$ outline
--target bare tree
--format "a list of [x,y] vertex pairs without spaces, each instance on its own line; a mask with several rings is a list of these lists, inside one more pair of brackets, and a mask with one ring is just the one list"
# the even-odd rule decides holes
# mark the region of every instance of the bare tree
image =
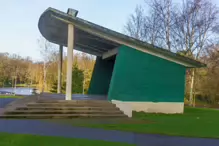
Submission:
[[212,37],[212,29],[215,27],[217,20],[218,11],[215,5],[206,0],[187,0],[183,2],[182,9],[178,10],[178,15],[174,18],[176,18],[174,29],[175,35],[178,36],[178,45],[182,47],[181,50],[185,50],[186,51],[186,55],[191,55],[189,56],[197,59],[204,47],[208,45],[208,40],[211,35]]
[[[217,7],[210,2],[206,0],[187,0],[183,2],[183,4],[182,9],[178,12],[178,16],[176,17],[176,21],[174,29],[175,29],[175,35],[178,36],[178,46],[181,46],[181,49],[185,50],[185,55],[191,57],[195,59],[198,59],[203,49],[209,45],[209,41],[213,35],[212,36],[212,31],[215,26],[217,23],[218,10]],[[192,105],[194,82],[195,73],[194,68],[191,72],[190,96],[190,105]]]
[[145,40],[144,29],[145,18],[143,8],[141,6],[137,6],[135,10],[135,13],[131,15],[129,19],[128,20],[127,24],[125,26],[125,31],[128,35],[140,40]]
[[4,87],[5,83],[5,81],[9,78],[10,78],[9,60],[8,58],[9,54],[7,53],[1,53],[0,56],[0,82],[3,87]]
[[131,15],[125,27],[126,33],[131,36],[140,40],[145,41],[153,45],[166,48],[171,51],[171,39],[173,35],[172,28],[175,22],[173,18],[175,10],[175,6],[172,4],[172,0],[151,0],[150,2],[146,1],[145,2],[149,7],[149,12],[148,10],[149,15],[144,14],[144,10],[141,6],[137,6],[135,10],[135,13]]
[[160,43],[159,38],[161,37],[160,32],[160,27],[159,18],[156,12],[151,11],[149,16],[145,15],[143,7],[139,6],[137,6],[135,10],[135,13],[130,16],[126,25],[125,26],[125,33],[132,37],[149,43],[153,45],[156,45]]
[[[136,38],[141,40],[146,41],[156,46],[162,47],[167,49],[171,51],[175,51],[186,56],[194,59],[198,59],[204,48],[208,47],[212,42],[212,40],[215,40],[213,32],[219,32],[217,28],[218,24],[217,23],[219,13],[218,8],[214,5],[208,0],[183,0],[183,4],[177,7],[172,2],[172,0],[151,0],[149,3],[145,1],[149,7],[149,11],[148,15],[144,15],[142,7],[138,6],[136,9],[135,14],[130,17],[125,28],[129,35]],[[190,103],[192,106],[192,99],[194,84],[195,71],[192,69],[189,74],[190,74]]]
[[160,32],[161,25],[160,20],[157,13],[153,11],[151,11],[151,15],[150,16],[146,16],[145,19],[144,25],[143,32],[145,39],[143,39],[154,46],[162,46],[162,41],[160,41],[163,37],[162,38],[161,31]]
[[[208,66],[208,68],[204,68],[200,70],[200,71],[196,73],[196,77],[200,77],[197,79],[196,80],[196,84],[197,84],[196,88],[200,94],[205,95],[201,97],[203,99],[210,103],[218,103],[219,101],[219,78],[218,80],[219,72],[219,45],[217,44],[218,45],[213,45],[205,49],[205,52],[201,58]],[[198,81],[198,85],[197,83]],[[207,100],[206,98],[207,96]]]
[[40,49],[40,54],[42,55],[43,61],[43,81],[42,92],[46,91],[45,90],[46,85],[47,81],[46,82],[47,74],[47,70],[51,63],[55,61],[57,61],[57,50],[58,50],[56,46],[53,44],[49,42],[42,37],[38,40],[38,42]]
[[[175,7],[172,3],[172,0],[151,0],[148,4],[150,7],[151,9],[150,10],[152,13],[153,11],[152,16],[155,15],[156,21],[156,23],[159,23],[159,27],[155,28],[159,30],[160,41],[162,41],[161,47],[167,48],[167,49],[171,51],[171,38],[173,34],[172,31],[172,26],[173,26],[175,22],[173,18],[173,14],[175,13]],[[145,2],[147,2],[146,0]]]

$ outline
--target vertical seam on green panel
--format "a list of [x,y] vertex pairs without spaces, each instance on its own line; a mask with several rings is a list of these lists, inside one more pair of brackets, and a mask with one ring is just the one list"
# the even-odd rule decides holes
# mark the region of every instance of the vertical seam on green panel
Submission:
[[119,61],[118,60],[120,52],[120,48],[122,47],[119,47],[118,50],[118,52],[115,59],[113,70],[110,83],[108,93],[108,100],[112,100],[113,98],[112,99],[111,94],[114,89],[113,90],[115,79],[115,77],[117,69],[118,63]]

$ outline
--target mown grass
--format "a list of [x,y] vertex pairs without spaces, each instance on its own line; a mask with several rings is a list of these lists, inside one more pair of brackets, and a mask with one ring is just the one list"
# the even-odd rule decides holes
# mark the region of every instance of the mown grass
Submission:
[[130,144],[114,142],[111,142],[96,140],[79,139],[73,138],[56,137],[46,136],[31,135],[21,134],[16,134],[0,133],[0,146],[92,146],[133,146]]
[[0,98],[23,98],[23,96],[11,95],[0,95]]
[[100,128],[112,130],[118,130],[135,132],[140,133],[162,134],[169,135],[179,136],[198,137],[219,138],[219,132],[218,128],[219,120],[219,110],[213,109],[200,108],[196,108],[186,107],[184,114],[152,114],[140,112],[134,112],[132,120],[135,120],[139,122],[131,122],[133,123],[121,121],[123,122],[118,121],[114,122],[102,122],[99,120],[90,122],[89,120],[85,120],[80,122],[76,122],[73,120],[66,120],[58,121],[59,123],[70,124],[74,126],[79,126],[96,128]]

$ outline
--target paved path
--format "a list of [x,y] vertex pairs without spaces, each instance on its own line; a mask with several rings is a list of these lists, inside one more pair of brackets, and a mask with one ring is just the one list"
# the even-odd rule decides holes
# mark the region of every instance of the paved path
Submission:
[[0,108],[3,108],[8,104],[17,99],[15,98],[0,98]]
[[[59,136],[77,138],[81,138],[97,140],[101,140],[119,142],[123,142],[132,144],[136,144],[138,146],[219,146],[219,139],[192,138],[178,137],[160,135],[146,134],[138,134],[130,132],[125,132],[109,130],[98,129],[78,127],[74,127],[69,125],[62,125],[55,123],[46,122],[38,120],[18,120],[0,119],[0,132],[4,132],[22,134],[34,134],[38,135]],[[0,99],[0,108],[5,107],[9,103],[15,99]]]
[[132,133],[128,133],[116,131],[109,131],[105,132],[105,130],[97,129],[93,129],[74,127],[66,125],[61,125],[53,123],[40,121],[38,120],[13,120],[1,119],[0,122],[0,132],[18,133],[23,134],[32,134],[45,135],[56,136],[71,137],[78,138],[93,139],[98,140],[115,141],[120,142],[133,143],[133,135]]
[[196,138],[174,137],[157,135],[147,134],[137,134],[129,132],[125,132],[109,130],[98,129],[78,127],[74,127],[69,125],[62,125],[54,123],[47,122],[36,120],[11,120],[1,119],[0,122],[0,132],[4,132],[22,134],[35,134],[40,135],[59,136],[77,138],[81,138],[97,140],[101,140],[119,142],[123,142],[133,144],[135,144],[139,146],[218,146],[219,144],[219,139],[212,139]]

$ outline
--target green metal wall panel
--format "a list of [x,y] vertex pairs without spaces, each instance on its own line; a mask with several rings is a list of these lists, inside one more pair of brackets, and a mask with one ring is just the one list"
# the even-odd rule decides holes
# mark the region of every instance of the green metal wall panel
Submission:
[[184,100],[185,75],[186,68],[180,65],[149,54],[144,53],[135,49],[130,48],[126,46],[121,46],[117,55],[109,91],[108,94],[108,99],[110,100],[114,99],[124,101],[141,101],[164,102],[183,102]]
[[115,60],[115,58],[106,60],[104,60],[100,57],[97,57],[94,69],[92,76],[91,82],[90,85],[88,92],[88,94],[105,95],[107,95],[109,88],[109,86],[112,74],[114,64]]

